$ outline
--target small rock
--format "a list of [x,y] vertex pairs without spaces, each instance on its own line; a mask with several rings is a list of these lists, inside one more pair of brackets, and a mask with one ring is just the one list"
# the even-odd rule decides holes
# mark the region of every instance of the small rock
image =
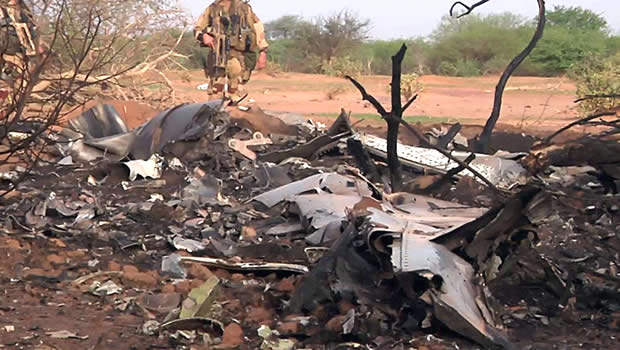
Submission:
[[7,239],[5,242],[4,246],[5,246],[10,249],[17,250],[19,250],[23,248],[20,242],[20,241],[13,239]]
[[162,288],[161,292],[165,294],[168,294],[175,293],[176,290],[174,285],[172,284],[167,284]]
[[228,302],[223,305],[224,309],[232,313],[237,313],[242,310],[242,305],[240,300],[239,299],[235,299]]
[[347,321],[347,317],[343,315],[338,315],[327,322],[326,328],[327,330],[332,332],[339,333],[339,334],[343,332],[343,324]]
[[60,248],[66,248],[67,246],[62,240],[54,238],[50,238],[49,241],[55,245]]
[[108,265],[108,270],[111,271],[121,271],[121,265],[113,261],[110,261]]
[[132,265],[124,265],[122,269],[124,273],[131,273],[129,274],[135,273],[139,273],[139,269],[136,267]]
[[201,285],[205,283],[205,281],[200,279],[193,279],[195,280],[191,280],[190,284],[190,288],[193,289],[200,287]]
[[215,274],[207,267],[203,265],[199,264],[191,264],[188,272],[191,277],[206,281],[207,280]]
[[127,272],[124,267],[124,273],[122,278],[124,283],[130,286],[138,288],[153,288],[157,286],[159,277],[157,273],[153,271],[154,272]]
[[244,280],[246,280],[246,276],[242,274],[236,273],[235,273],[231,275],[230,279],[235,282],[240,282]]
[[245,321],[260,323],[267,321],[272,322],[273,320],[273,313],[268,310],[262,307],[251,307],[247,314],[247,315],[244,320]]
[[188,294],[191,290],[191,285],[190,281],[186,280],[184,280],[179,282],[175,285],[177,293],[185,294]]
[[229,272],[225,270],[221,269],[216,269],[214,272],[215,275],[222,280],[230,280],[231,278],[231,276]]
[[290,293],[294,291],[295,290],[295,286],[292,280],[292,278],[286,278],[281,280],[275,288],[278,291],[286,293]]
[[87,250],[79,249],[75,250],[72,250],[68,251],[65,253],[67,257],[68,257],[75,260],[83,258],[87,256]]
[[292,322],[287,322],[280,324],[277,328],[278,332],[283,335],[295,334],[299,333],[299,325],[297,322],[291,321]]
[[229,346],[231,347],[238,346],[244,343],[243,332],[242,328],[236,323],[232,323],[225,327],[222,342],[222,346]]
[[241,234],[244,240],[252,240],[256,238],[257,237],[257,233],[255,229],[252,227],[248,226],[244,226],[242,229],[242,230]]
[[66,263],[65,257],[64,259],[63,257],[56,255],[50,255],[47,257],[47,261],[52,264],[55,265],[61,265]]

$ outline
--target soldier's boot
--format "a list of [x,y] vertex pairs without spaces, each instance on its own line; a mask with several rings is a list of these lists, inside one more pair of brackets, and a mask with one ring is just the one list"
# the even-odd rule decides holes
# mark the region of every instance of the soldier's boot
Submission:
[[238,90],[239,89],[228,89],[225,94],[225,98],[230,100],[232,106],[236,106],[244,100],[248,95],[248,94]]

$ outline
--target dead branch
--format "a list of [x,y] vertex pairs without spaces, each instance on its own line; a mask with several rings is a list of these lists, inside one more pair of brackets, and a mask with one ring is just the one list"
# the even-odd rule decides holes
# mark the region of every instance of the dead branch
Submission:
[[[512,60],[503,73],[496,88],[492,113],[487,121],[478,141],[476,145],[476,151],[482,153],[489,153],[490,139],[494,128],[500,116],[502,104],[503,94],[508,81],[514,72],[534,49],[543,35],[546,22],[546,12],[544,0],[536,0],[539,7],[538,24],[532,39],[524,50]],[[488,1],[482,1],[470,7],[469,13],[476,7],[488,2]]]
[[459,18],[463,17],[472,13],[474,9],[490,1],[491,0],[482,0],[470,6],[467,5],[460,1],[455,2],[451,7],[450,10],[450,16],[454,18],[454,9],[459,5],[465,8],[466,10],[467,11],[457,16],[457,18]]
[[601,95],[588,95],[578,99],[573,102],[576,103],[582,102],[588,100],[602,98],[620,98],[620,94],[603,94]]
[[542,143],[544,145],[548,145],[556,137],[566,131],[576,126],[583,125],[595,119],[600,118],[606,116],[615,116],[617,113],[608,111],[609,112],[605,112],[597,113],[575,121],[563,127],[552,134],[543,140]]
[[[397,54],[392,57],[392,67],[391,98],[392,109],[389,113],[375,97],[367,93],[364,87],[352,77],[348,76],[346,78],[352,82],[358,89],[361,93],[363,99],[371,103],[386,122],[388,127],[387,140],[388,166],[390,170],[392,192],[398,192],[402,186],[402,177],[400,160],[397,153],[399,125],[398,120],[402,119],[403,111],[401,97],[401,78],[402,64],[407,48],[404,43]],[[407,103],[406,108],[416,99],[414,98]]]

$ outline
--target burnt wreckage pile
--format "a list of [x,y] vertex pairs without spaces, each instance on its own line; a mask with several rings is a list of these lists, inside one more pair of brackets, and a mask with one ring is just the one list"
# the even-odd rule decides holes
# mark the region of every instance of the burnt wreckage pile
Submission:
[[[148,252],[141,263],[159,268],[157,283],[178,283],[191,277],[204,281],[186,296],[146,293],[140,298],[124,298],[122,271],[115,274],[93,264],[91,273],[73,281],[72,286],[112,299],[122,311],[134,304],[163,314],[145,322],[140,333],[173,337],[177,343],[226,347],[228,325],[237,321],[246,332],[246,341],[232,346],[267,349],[313,349],[331,343],[346,348],[387,349],[397,345],[414,347],[426,341],[451,346],[425,334],[452,336],[461,346],[474,343],[487,348],[511,348],[524,341],[511,336],[510,328],[548,326],[562,327],[566,313],[611,327],[618,322],[620,280],[618,275],[620,154],[618,142],[585,139],[563,145],[541,146],[527,153],[500,153],[469,158],[469,152],[456,151],[468,142],[458,137],[443,143],[453,156],[465,161],[500,190],[490,191],[466,170],[453,174],[458,165],[435,150],[399,144],[398,155],[409,178],[408,192],[392,194],[387,183],[387,140],[354,130],[345,111],[327,131],[295,115],[256,111],[231,116],[217,103],[183,105],[165,111],[135,130],[129,130],[111,106],[101,105],[70,121],[65,129],[48,136],[56,142],[47,152],[58,161],[38,168],[16,188],[23,196],[9,199],[3,209],[3,231],[12,235],[28,235],[33,239],[60,239],[75,243],[88,236],[88,249],[114,248],[109,254],[129,255],[134,251]],[[272,310],[272,324],[253,327],[250,315],[226,306],[244,289],[261,295],[262,308]],[[206,273],[214,269],[247,276],[244,280]],[[4,183],[18,177],[19,170],[2,174]],[[446,130],[434,130],[429,137],[441,139]],[[273,288],[291,280],[291,288]],[[586,157],[595,149],[598,157]],[[202,275],[196,271],[207,266]]]

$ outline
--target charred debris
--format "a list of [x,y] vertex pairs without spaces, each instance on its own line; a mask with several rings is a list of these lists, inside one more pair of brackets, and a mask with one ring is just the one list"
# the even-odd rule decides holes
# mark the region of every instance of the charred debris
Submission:
[[[562,327],[568,319],[617,331],[620,283],[618,272],[620,155],[617,139],[591,135],[559,145],[543,139],[533,150],[517,153],[474,154],[468,151],[468,141],[452,128],[433,129],[424,136],[429,148],[397,144],[400,183],[393,187],[388,140],[356,130],[344,111],[328,130],[297,115],[264,112],[257,108],[233,117],[217,102],[182,105],[163,112],[135,130],[129,130],[112,106],[98,105],[47,136],[52,140],[41,163],[3,199],[1,234],[36,241],[59,241],[91,251],[97,262],[52,278],[31,273],[26,266],[16,267],[16,279],[42,279],[49,285],[80,289],[124,311],[137,308],[148,315],[139,333],[172,340],[176,347],[202,345],[208,348],[287,349],[359,348],[372,349],[413,348],[427,343],[447,347],[512,349],[536,343],[515,336],[515,328]],[[114,256],[140,260],[141,267],[155,271],[137,299],[126,296],[136,286],[128,271],[111,271],[103,262]],[[189,279],[202,281],[190,293],[162,293],[163,284],[175,285]],[[242,293],[255,293],[256,305],[227,308]],[[248,308],[269,309],[270,320],[261,323],[249,317]],[[21,174],[19,169],[2,173],[3,188],[9,188]],[[231,341],[231,324],[245,332],[242,341]]]

